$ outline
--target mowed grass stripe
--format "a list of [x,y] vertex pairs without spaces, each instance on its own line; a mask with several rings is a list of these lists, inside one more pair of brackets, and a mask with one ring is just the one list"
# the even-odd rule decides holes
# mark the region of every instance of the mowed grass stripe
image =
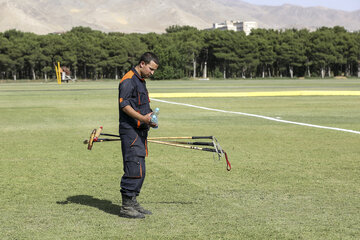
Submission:
[[274,91],[270,92],[202,92],[174,93],[150,93],[150,97],[155,98],[180,98],[203,97],[251,97],[274,96],[360,96],[360,91]]

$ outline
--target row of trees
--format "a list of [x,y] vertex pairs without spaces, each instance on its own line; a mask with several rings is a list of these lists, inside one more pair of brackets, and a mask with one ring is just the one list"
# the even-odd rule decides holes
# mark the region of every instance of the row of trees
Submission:
[[157,79],[174,79],[188,77],[221,77],[225,78],[248,77],[321,77],[342,75],[351,76],[358,76],[360,69],[360,32],[349,33],[342,27],[327,28],[323,27],[313,32],[303,29],[274,30],[260,29],[253,30],[251,34],[247,36],[242,32],[211,30],[199,30],[193,27],[185,26],[171,26],[162,34],[151,33],[145,34],[104,33],[85,27],[75,27],[71,31],[61,34],[39,35],[13,30],[0,33],[0,73],[2,79],[19,79],[55,78],[54,64],[59,62],[71,69],[73,77],[87,79],[110,78],[118,78],[137,63],[139,56],[146,51],[153,51],[159,56],[161,64],[153,78]]

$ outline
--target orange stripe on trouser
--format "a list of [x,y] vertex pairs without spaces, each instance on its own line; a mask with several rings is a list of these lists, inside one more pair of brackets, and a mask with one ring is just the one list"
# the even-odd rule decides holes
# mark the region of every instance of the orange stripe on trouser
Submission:
[[143,174],[141,162],[140,164],[140,178],[142,178]]
[[131,144],[130,146],[133,146],[136,141],[138,137],[138,134],[135,139]]
[[148,149],[147,144],[147,140],[146,138],[145,143],[146,157],[148,157]]

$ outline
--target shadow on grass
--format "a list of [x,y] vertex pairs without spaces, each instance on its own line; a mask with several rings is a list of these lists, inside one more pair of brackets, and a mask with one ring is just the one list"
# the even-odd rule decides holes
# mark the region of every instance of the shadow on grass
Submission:
[[92,197],[94,196],[82,195],[78,195],[74,196],[71,196],[66,199],[66,201],[58,201],[55,203],[63,205],[71,203],[79,204],[94,207],[105,212],[113,215],[120,216],[120,210],[121,206],[112,203],[111,201],[107,200],[103,200]]
[[[60,205],[64,205],[73,203],[78,204],[94,207],[107,213],[121,217],[120,212],[121,206],[112,203],[111,201],[107,200],[103,200],[87,195],[77,195],[75,196],[71,196],[66,199],[66,201],[57,201],[56,203]],[[164,201],[160,202],[146,202],[148,203],[169,204],[182,205],[193,204],[193,202],[175,201]]]

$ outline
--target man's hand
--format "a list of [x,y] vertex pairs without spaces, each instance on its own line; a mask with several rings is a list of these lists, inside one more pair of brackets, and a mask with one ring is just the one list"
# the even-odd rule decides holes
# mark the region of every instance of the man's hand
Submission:
[[152,128],[159,126],[155,123],[151,122],[151,116],[153,112],[149,113],[148,114],[144,116],[145,120],[144,122],[150,126],[150,127],[154,127]]
[[151,122],[151,116],[152,112],[145,115],[142,115],[134,110],[130,105],[128,105],[122,108],[123,113],[124,112],[131,117],[135,119],[145,123],[151,127],[157,127],[157,124]]

